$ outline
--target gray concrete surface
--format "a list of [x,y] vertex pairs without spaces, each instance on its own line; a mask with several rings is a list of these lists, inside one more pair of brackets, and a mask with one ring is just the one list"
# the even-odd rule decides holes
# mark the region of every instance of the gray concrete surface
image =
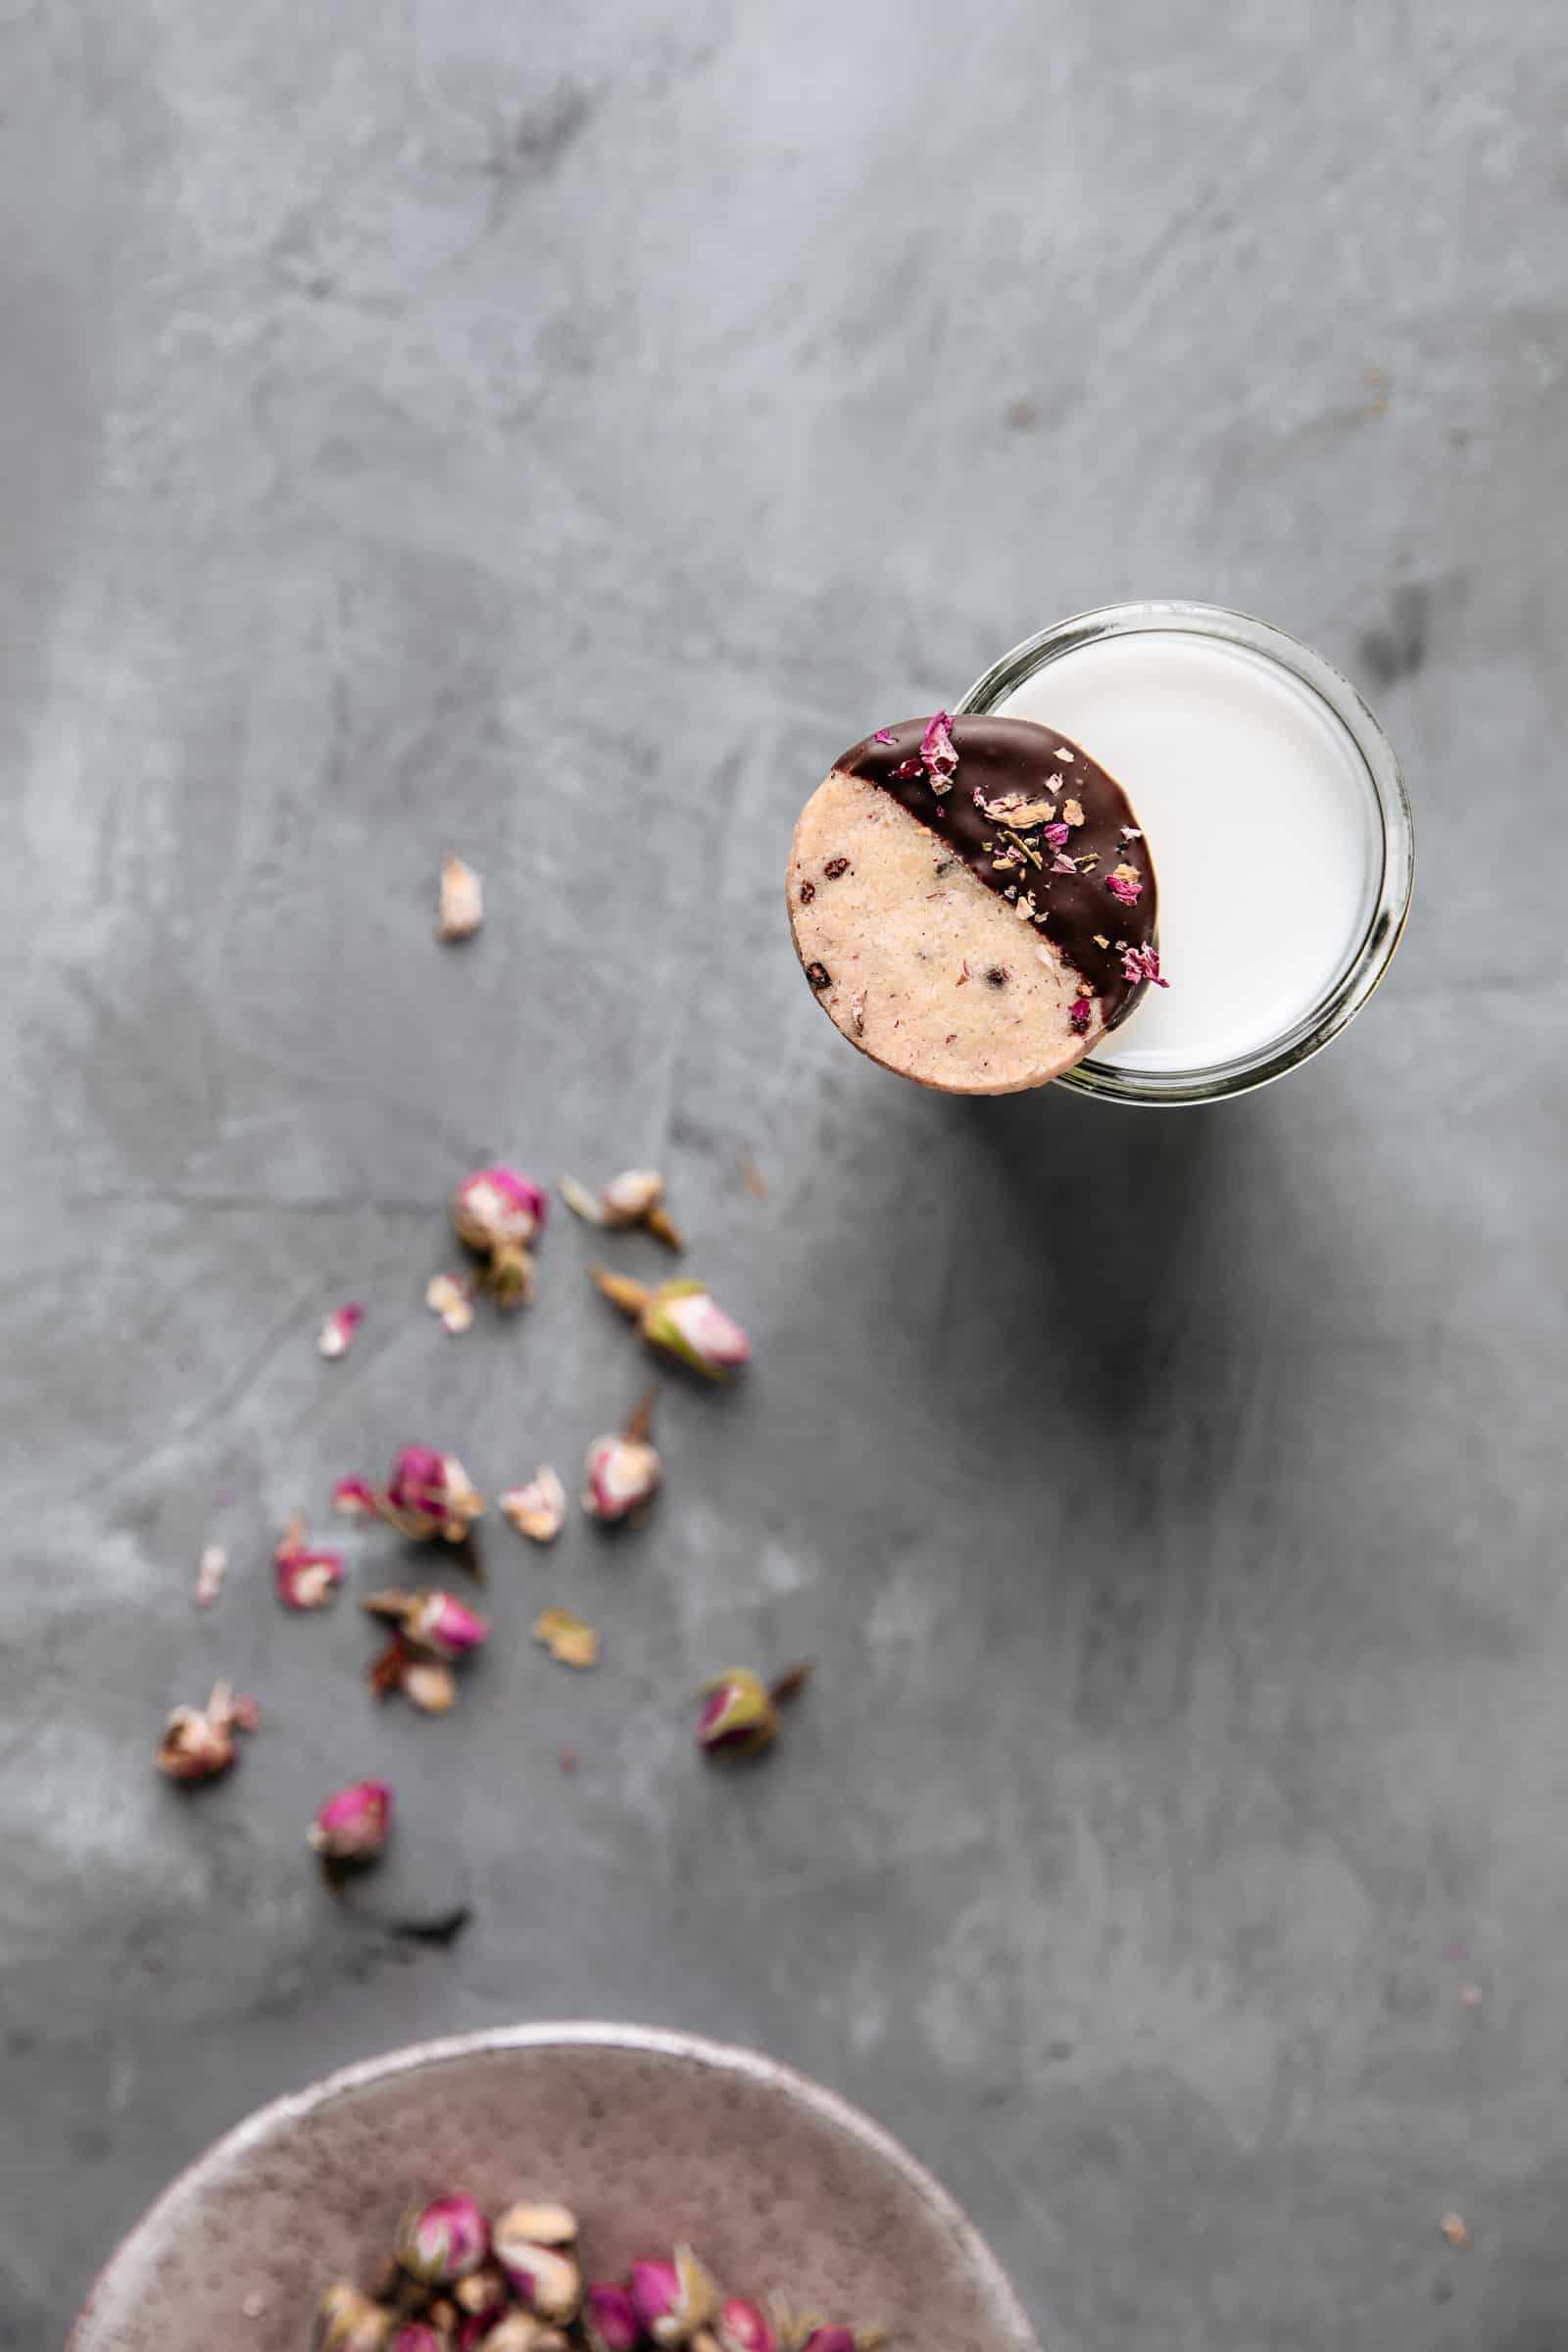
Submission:
[[[57,2341],[92,2270],[171,2171],[261,2099],[352,2056],[481,2021],[595,2012],[676,2022],[765,2045],[859,2097],[942,2172],[995,2240],[1058,2352],[1538,2351],[1568,2338],[1562,1540],[1564,369],[1568,61],[1558,9],[993,0],[548,8],[497,0],[0,0],[0,738],[10,804],[6,1153],[11,1331],[0,1952],[6,2044],[0,2344]],[[862,1068],[809,1006],[779,912],[792,813],[832,754],[866,725],[949,696],[1016,636],[1069,610],[1140,593],[1192,593],[1262,611],[1337,657],[1377,698],[1405,757],[1423,829],[1417,918],[1380,1001],[1310,1073],[1222,1113],[1153,1118],[1055,1099],[956,1106]],[[267,1566],[280,1521],[410,1436],[455,1445],[487,1489],[578,1449],[637,1390],[628,1339],[586,1294],[587,1236],[553,1229],[531,1316],[450,1343],[418,1306],[454,1176],[495,1152],[546,1172],[665,1165],[701,1269],[757,1334],[756,1377],[723,1396],[666,1387],[667,1501],[643,1536],[612,1551],[576,1524],[548,1564],[492,1539],[494,1649],[450,1722],[370,1712],[358,1613],[285,1622]],[[719,1783],[689,1752],[686,1693],[715,1664],[811,1655],[820,1673],[771,1769]],[[307,1867],[300,1829],[327,1786],[385,1766],[405,1807],[397,1872],[339,1913]],[[271,1722],[223,1789],[184,1804],[151,1770],[161,1714],[225,1669],[263,1695]],[[468,954],[431,943],[432,869],[454,843],[487,874],[493,921]],[[524,1638],[543,1597],[574,1599],[605,1631],[603,1669],[570,1679]],[[318,1317],[346,1295],[373,1310],[348,1365],[317,1361]],[[474,1921],[450,1949],[408,1941],[389,1923],[466,1899]],[[209,1539],[235,1556],[219,1609],[195,1615],[189,1578]]]

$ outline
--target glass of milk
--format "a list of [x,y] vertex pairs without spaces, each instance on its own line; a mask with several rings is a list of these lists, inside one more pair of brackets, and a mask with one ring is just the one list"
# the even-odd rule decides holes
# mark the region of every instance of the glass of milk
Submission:
[[1396,949],[1409,905],[1414,848],[1412,817],[1396,755],[1379,722],[1350,683],[1316,654],[1268,624],[1221,608],[1177,601],[1114,605],[1059,622],[1013,649],[976,680],[956,709],[1033,718],[1078,743],[1126,788],[1158,880],[1160,959],[1169,989],[1150,989],[1136,1010],[1057,1084],[1132,1104],[1172,1106],[1229,1099],[1296,1068],[1343,1029],[1374,991]]

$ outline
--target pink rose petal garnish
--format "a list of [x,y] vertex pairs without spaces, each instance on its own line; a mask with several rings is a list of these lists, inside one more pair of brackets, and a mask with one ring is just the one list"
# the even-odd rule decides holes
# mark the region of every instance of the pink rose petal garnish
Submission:
[[333,1310],[325,1317],[318,1342],[318,1350],[324,1359],[337,1360],[346,1355],[365,1317],[366,1308],[360,1303],[347,1303]]
[[931,719],[922,738],[921,759],[929,773],[945,789],[958,766],[958,758],[951,737],[952,720],[949,711],[939,710]]
[[872,740],[884,744],[891,744],[896,740],[892,731],[885,729],[879,729],[874,732]]
[[1125,905],[1135,905],[1141,896],[1143,885],[1141,879],[1113,873],[1106,877],[1106,887],[1119,902]]
[[1070,830],[1064,822],[1056,821],[1046,825],[1043,829],[1043,838],[1054,850],[1060,850],[1066,845]]
[[1075,859],[1070,856],[1059,853],[1054,859],[1051,871],[1056,874],[1075,874],[1078,870]]
[[1168,988],[1169,982],[1161,975],[1157,951],[1152,946],[1136,948],[1118,942],[1121,947],[1124,976],[1129,983],[1136,985],[1146,981],[1162,988]]
[[916,756],[906,760],[890,772],[895,780],[903,780],[914,778],[925,772],[922,760]]
[[1069,1016],[1072,1028],[1076,1033],[1081,1035],[1087,1032],[1093,1008],[1093,1001],[1089,996],[1085,995],[1075,1000],[1069,1007]]

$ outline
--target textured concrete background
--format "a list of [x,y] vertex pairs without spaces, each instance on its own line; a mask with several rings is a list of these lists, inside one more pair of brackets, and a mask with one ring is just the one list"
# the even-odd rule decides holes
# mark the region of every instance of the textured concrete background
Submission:
[[[6,2043],[0,2343],[57,2340],[91,2271],[171,2171],[255,2103],[353,2055],[484,2021],[594,2012],[681,2023],[762,2044],[863,2099],[971,2205],[1060,2352],[1545,2347],[1568,2326],[1562,1542],[1565,974],[1561,913],[1568,59],[1556,0],[1262,9],[1196,0],[509,5],[507,0],[0,0],[0,754],[11,794],[7,1131],[11,1358],[0,1953]],[[1224,1112],[1153,1118],[1054,1099],[961,1105],[904,1090],[846,1052],[799,983],[778,900],[792,814],[834,752],[869,725],[951,695],[1020,633],[1107,597],[1172,592],[1246,605],[1315,641],[1373,693],[1403,751],[1423,831],[1417,918],[1379,1003],[1308,1074]],[[529,1318],[449,1342],[418,1305],[453,1178],[497,1152],[547,1174],[662,1163],[705,1272],[758,1337],[756,1377],[725,1396],[666,1386],[667,1499],[624,1547],[574,1525],[549,1563],[493,1535],[495,1644],[451,1721],[369,1709],[358,1612],[285,1621],[267,1565],[282,1518],[409,1437],[454,1445],[490,1492],[550,1456],[566,1468],[639,1385],[627,1336],[586,1293],[587,1235],[561,1221]],[[769,1769],[720,1781],[689,1751],[687,1692],[715,1664],[811,1654],[820,1676]],[[385,1766],[404,1799],[398,1866],[347,1915],[322,1898],[300,1831],[326,1787]],[[151,1769],[161,1715],[226,1670],[270,1710],[229,1785],[185,1803]],[[432,870],[454,843],[487,874],[494,919],[469,953],[431,942]],[[568,1678],[524,1638],[544,1597],[574,1599],[606,1632],[599,1674]],[[373,1311],[346,1366],[313,1352],[320,1311],[353,1295]],[[466,1898],[475,1919],[450,1949],[408,1942],[389,1924]],[[235,1555],[220,1608],[192,1613],[194,1558],[215,1538]]]

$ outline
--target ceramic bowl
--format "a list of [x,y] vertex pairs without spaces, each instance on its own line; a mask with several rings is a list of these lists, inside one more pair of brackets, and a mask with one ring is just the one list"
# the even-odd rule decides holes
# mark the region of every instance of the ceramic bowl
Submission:
[[351,2068],[263,2110],[216,2144],[158,2200],[100,2276],[67,2352],[305,2352],[316,2295],[334,2278],[375,2280],[407,2204],[461,2187],[493,2211],[523,2195],[560,2198],[578,2212],[590,2274],[617,2277],[632,2258],[689,2239],[735,2292],[778,2294],[838,2321],[886,2324],[896,2352],[1038,2352],[1027,2319],[994,2258],[955,2201],[889,2135],[843,2099],[757,2053],[653,2029],[589,2024],[498,2030],[422,2045]]

